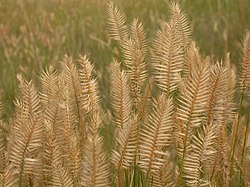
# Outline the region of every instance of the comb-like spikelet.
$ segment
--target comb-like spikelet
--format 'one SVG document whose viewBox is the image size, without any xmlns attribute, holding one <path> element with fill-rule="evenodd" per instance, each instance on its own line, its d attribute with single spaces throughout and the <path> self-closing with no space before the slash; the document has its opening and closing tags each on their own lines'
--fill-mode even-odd
<svg viewBox="0 0 250 187">
<path fill-rule="evenodd" d="M 126 68 L 126 71 L 130 81 L 131 91 L 133 101 L 133 105 L 137 110 L 140 101 L 142 89 L 142 87 L 144 84 L 147 77 L 147 72 L 146 68 L 147 64 L 146 65 L 145 57 L 147 50 L 147 44 L 144 29 L 141 23 L 139 23 L 137 19 L 134 19 L 133 23 L 132 24 L 132 37 L 125 40 L 124 41 L 122 45 L 122 49 L 124 58 L 124 64 Z"/>
<path fill-rule="evenodd" d="M 56 103 L 59 98 L 57 97 L 56 96 L 58 92 L 58 81 L 59 77 L 57 71 L 52 67 L 54 66 L 49 66 L 46 70 L 42 72 L 40 79 L 41 79 L 42 87 L 41 100 L 45 105 L 48 104 L 48 105 Z M 44 108 L 45 110 L 49 108 L 50 107 L 44 106 Z"/>
<path fill-rule="evenodd" d="M 63 62 L 61 63 L 62 65 L 62 76 L 69 89 L 69 91 L 71 95 L 74 99 L 77 111 L 76 109 L 76 111 L 79 116 L 82 111 L 81 110 L 82 105 L 81 104 L 81 90 L 80 81 L 78 73 L 76 66 L 73 62 L 71 57 L 65 56 Z"/>
<path fill-rule="evenodd" d="M 234 136 L 235 138 L 236 130 L 236 125 L 238 118 L 238 114 L 234 116 L 234 120 L 232 124 L 232 131 L 229 137 L 228 136 L 227 128 L 228 128 L 226 124 L 219 125 L 216 144 L 216 150 L 217 154 L 215 155 L 214 162 L 212 170 L 210 170 L 208 174 L 210 175 L 211 181 L 220 181 L 224 186 L 228 186 L 230 181 L 230 155 L 232 151 L 232 145 Z"/>
<path fill-rule="evenodd" d="M 16 170 L 15 169 L 12 164 L 8 164 L 4 169 L 4 172 L 1 180 L 2 184 L 2 186 L 7 187 L 13 187 L 18 185 L 18 171 Z"/>
<path fill-rule="evenodd" d="M 71 117 L 73 121 L 77 120 L 75 114 L 72 115 L 67 115 L 66 104 L 69 108 L 69 102 L 67 99 L 70 93 L 75 96 L 73 89 L 69 94 L 68 88 L 68 84 L 73 85 L 71 81 L 75 77 L 72 75 L 71 79 L 65 80 L 65 77 L 62 78 L 62 75 L 58 75 L 56 71 L 51 66 L 43 72 L 41 76 L 42 85 L 41 100 L 43 105 L 45 130 L 44 134 L 42 159 L 43 165 L 43 184 L 46 186 L 59 186 L 63 183 L 67 183 L 64 185 L 69 185 L 73 180 L 71 174 L 70 176 L 70 171 L 66 171 L 61 165 L 62 163 L 70 169 L 69 157 L 72 153 L 72 150 L 68 151 L 69 143 L 68 145 L 69 132 L 67 135 L 66 131 L 70 129 L 66 127 L 67 121 L 66 119 L 70 120 Z M 70 77 L 71 72 L 70 68 L 71 64 L 62 64 L 64 67 L 62 74 L 64 75 L 66 73 Z M 70 103 L 71 114 L 73 109 L 75 98 Z M 65 177 L 65 179 L 60 179 L 61 175 Z M 64 60 L 66 60 L 66 56 Z"/>
<path fill-rule="evenodd" d="M 236 76 L 236 72 L 235 68 L 233 68 L 230 62 L 230 58 L 229 53 L 228 53 L 225 59 L 225 67 L 227 70 L 226 77 L 226 81 L 227 79 L 224 89 L 225 93 L 224 94 L 226 99 L 223 106 L 224 110 L 224 116 L 223 114 L 226 123 L 232 123 L 234 119 L 236 112 L 236 105 L 235 101 L 236 93 L 235 95 L 236 83 L 237 78 Z"/>
<path fill-rule="evenodd" d="M 135 160 L 136 149 L 137 143 L 137 139 L 136 137 L 138 129 L 137 123 L 137 116 L 133 116 L 128 123 L 124 124 L 123 128 L 117 129 L 117 131 L 116 135 L 117 135 L 116 139 L 118 143 L 118 151 L 114 150 L 112 156 L 112 161 L 116 168 L 119 170 L 122 168 L 128 169 L 126 168 L 131 167 Z"/>
<path fill-rule="evenodd" d="M 74 179 L 74 184 L 76 184 L 78 176 L 79 176 L 80 172 L 80 150 L 78 146 L 77 138 L 76 123 L 76 115 L 73 109 L 71 104 L 70 106 L 70 96 L 67 87 L 65 86 L 63 101 L 61 104 L 61 110 L 63 122 L 61 125 L 62 131 L 62 136 L 61 140 L 63 140 L 61 143 L 61 147 L 63 152 L 64 160 L 64 166 L 67 166 L 68 170 L 72 176 L 73 181 Z"/>
<path fill-rule="evenodd" d="M 96 114 L 97 112 L 100 116 L 101 115 L 100 110 L 99 99 L 99 92 L 98 87 L 97 80 L 92 77 L 93 72 L 93 66 L 85 54 L 85 56 L 80 56 L 78 62 L 80 66 L 78 72 L 79 70 L 80 84 L 82 89 L 81 91 L 83 107 L 83 112 L 84 118 L 83 125 L 81 125 L 79 130 L 80 132 L 82 152 L 83 153 L 85 145 L 84 146 L 86 138 L 87 140 L 87 135 L 88 131 L 92 131 L 93 130 L 91 122 Z M 98 126 L 97 128 L 94 130 L 97 130 Z"/>
<path fill-rule="evenodd" d="M 234 105 L 233 101 L 235 81 L 235 76 L 233 71 L 230 67 L 229 63 L 229 59 L 226 60 L 227 64 L 223 65 L 217 62 L 216 64 L 211 66 L 210 77 L 210 89 L 208 102 L 207 109 L 207 124 L 212 123 L 217 126 L 214 131 L 217 137 L 216 142 L 216 148 L 217 154 L 213 155 L 204 165 L 204 170 L 207 177 L 211 179 L 218 177 L 217 173 L 223 173 L 224 184 L 228 184 L 228 153 L 229 151 L 227 147 L 227 143 L 225 137 L 226 132 L 222 132 L 227 128 L 227 124 L 232 122 L 234 118 Z M 224 168 L 221 172 L 220 168 Z"/>
<path fill-rule="evenodd" d="M 183 88 L 181 88 L 181 92 L 179 100 L 179 107 L 177 110 L 177 120 L 178 122 L 177 133 L 179 136 L 176 140 L 180 142 L 178 146 L 178 151 L 183 157 L 186 153 L 186 147 L 189 140 L 192 135 L 192 130 L 196 127 L 200 126 L 202 122 L 206 121 L 206 107 L 208 98 L 209 90 L 208 84 L 209 82 L 209 73 L 208 64 L 203 64 L 199 67 L 193 69 L 189 77 L 186 82 L 186 86 Z"/>
<path fill-rule="evenodd" d="M 204 174 L 203 167 L 204 163 L 212 156 L 214 155 L 215 151 L 214 144 L 215 146 L 216 139 L 215 130 L 216 126 L 211 123 L 212 124 L 206 124 L 201 126 L 197 132 L 197 134 L 192 136 L 191 143 L 189 144 L 190 148 L 184 161 L 184 175 L 185 181 L 187 186 L 199 186 L 208 185 L 208 179 L 203 178 Z"/>
<path fill-rule="evenodd" d="M 228 186 L 229 182 L 229 168 L 230 158 L 229 151 L 230 153 L 229 147 L 228 140 L 227 142 L 226 127 L 224 126 L 222 126 L 219 131 L 216 143 L 216 149 L 217 153 L 215 156 L 215 163 L 214 163 L 210 179 L 214 179 L 214 181 L 220 181 L 224 186 Z"/>
<path fill-rule="evenodd" d="M 136 47 L 140 52 L 142 57 L 145 58 L 148 48 L 147 40 L 145 30 L 144 32 L 144 28 L 142 24 L 138 19 L 134 19 L 131 26 L 131 38 L 135 41 L 136 45 Z"/>
<path fill-rule="evenodd" d="M 1 121 L 4 113 L 4 106 L 2 100 L 2 96 L 0 93 L 0 119 Z"/>
<path fill-rule="evenodd" d="M 66 105 L 68 106 L 67 107 L 63 109 L 69 109 L 69 114 L 68 121 L 71 121 L 72 129 L 75 129 L 75 133 L 80 135 L 81 139 L 79 140 L 81 148 L 85 145 L 83 145 L 86 138 L 86 123 L 84 117 L 86 110 L 84 107 L 86 106 L 84 102 L 85 102 L 84 97 L 82 91 L 86 87 L 82 87 L 81 79 L 81 75 L 78 70 L 76 64 L 74 64 L 72 58 L 67 56 L 65 56 L 63 61 L 62 64 L 61 82 L 64 85 L 61 85 L 61 89 L 65 91 L 65 87 L 67 87 L 67 90 L 63 93 L 62 93 L 64 98 L 67 98 Z M 60 106 L 62 106 L 66 103 L 61 103 L 63 104 Z M 65 117 L 64 115 L 63 118 Z M 59 140 L 60 142 L 60 137 Z"/>
<path fill-rule="evenodd" d="M 43 114 L 45 123 L 49 123 L 51 124 L 56 137 L 60 137 L 62 132 L 60 131 L 62 130 L 61 125 L 62 123 L 61 112 L 59 104 L 62 99 L 61 95 L 62 97 L 61 91 L 64 90 L 59 88 L 66 86 L 64 85 L 64 81 L 62 85 L 62 80 L 52 66 L 51 66 L 43 72 L 41 76 L 42 90 L 40 94 L 41 98 L 41 101 L 43 105 Z"/>
<path fill-rule="evenodd" d="M 88 136 L 84 145 L 83 154 L 82 175 L 80 183 L 84 186 L 109 186 L 110 181 L 109 176 L 110 176 L 108 164 L 106 160 L 106 155 L 103 149 L 103 139 L 99 136 L 98 129 L 102 126 L 101 111 L 102 113 L 99 103 L 99 92 L 97 87 L 97 83 L 96 79 L 92 78 L 92 73 L 93 67 L 85 55 L 84 57 L 80 56 L 79 65 L 80 63 L 80 75 L 81 85 L 83 89 L 82 93 L 86 118 L 85 117 L 85 122 L 87 122 L 87 128 Z"/>
<path fill-rule="evenodd" d="M 128 34 L 128 30 L 126 24 L 125 26 L 126 19 L 124 13 L 119 10 L 116 6 L 115 7 L 112 1 L 109 3 L 108 4 L 107 10 L 108 14 L 108 20 L 110 36 L 115 40 L 121 42 L 126 38 L 127 38 Z"/>
<path fill-rule="evenodd" d="M 35 183 L 36 177 L 40 176 L 40 161 L 39 154 L 41 149 L 42 143 L 42 134 L 44 129 L 43 124 L 41 110 L 41 106 L 39 98 L 36 90 L 32 82 L 33 81 L 28 82 L 19 77 L 20 82 L 21 94 L 21 99 L 16 101 L 16 114 L 14 122 L 14 128 L 10 138 L 11 140 L 9 143 L 9 159 L 15 168 L 18 172 L 18 182 L 20 187 L 24 183 L 28 182 L 25 180 L 28 174 L 31 181 Z"/>
<path fill-rule="evenodd" d="M 195 42 L 191 42 L 189 46 L 189 47 L 185 53 L 184 61 L 183 76 L 181 77 L 186 78 L 188 78 L 189 74 L 191 73 L 192 69 L 198 67 L 202 60 L 201 59 L 200 53 L 199 55 L 199 50 L 196 46 Z"/>
<path fill-rule="evenodd" d="M 248 32 L 245 37 L 243 45 L 243 57 L 241 74 L 240 80 L 240 84 L 241 90 L 247 91 L 250 85 L 250 32 Z"/>
<path fill-rule="evenodd" d="M 147 180 L 150 175 L 157 172 L 164 164 L 164 159 L 160 158 L 165 154 L 162 148 L 169 146 L 171 142 L 171 138 L 173 131 L 173 104 L 171 99 L 167 99 L 164 95 L 160 95 L 158 98 L 153 101 L 153 110 L 149 117 L 149 121 L 144 127 L 141 134 L 140 157 L 139 165 L 143 171 L 147 176 Z"/>
<path fill-rule="evenodd" d="M 57 164 L 53 170 L 52 179 L 51 187 L 52 186 L 59 187 L 63 186 L 64 187 L 72 187 L 74 184 L 73 179 L 71 177 L 70 172 L 66 169 L 68 168 L 64 168 L 62 165 L 58 164 L 58 166 Z"/>
<path fill-rule="evenodd" d="M 43 142 L 43 153 L 42 158 L 43 166 L 44 180 L 43 182 L 45 186 L 51 185 L 52 182 L 51 177 L 52 175 L 53 177 L 53 170 L 56 169 L 57 165 L 62 163 L 62 155 L 58 145 L 58 142 L 55 135 L 53 128 L 53 123 L 52 125 L 50 121 L 45 121 L 44 141 Z"/>
<path fill-rule="evenodd" d="M 98 136 L 96 136 L 93 140 L 90 136 L 88 139 L 86 144 L 85 157 L 83 165 L 83 170 L 82 185 L 87 187 L 88 186 L 95 186 L 97 187 L 104 186 L 102 187 L 109 186 L 110 182 L 109 176 L 110 178 L 109 170 L 106 159 L 106 156 L 102 149 L 103 145 L 102 143 L 102 139 Z"/>
<path fill-rule="evenodd" d="M 176 26 L 175 25 L 176 32 L 177 30 L 178 38 L 182 39 L 181 40 L 181 44 L 185 51 L 186 51 L 191 40 L 191 33 L 192 35 L 190 24 L 189 26 L 189 22 L 185 14 L 182 12 L 178 2 L 171 1 L 170 6 L 169 6 L 171 14 L 171 20 L 173 20 Z"/>
<path fill-rule="evenodd" d="M 156 84 L 167 94 L 169 94 L 176 90 L 178 86 L 178 82 L 180 81 L 180 72 L 182 71 L 183 67 L 183 63 L 182 59 L 183 53 L 184 52 L 181 47 L 181 40 L 177 38 L 177 35 L 175 29 L 175 24 L 172 22 L 168 23 L 163 23 L 161 27 L 161 30 L 158 31 L 157 34 L 153 48 L 152 65 L 154 77 Z"/>
<path fill-rule="evenodd" d="M 82 179 L 81 182 L 83 186 L 95 186 L 97 187 L 104 186 L 102 187 L 109 186 L 110 182 L 110 178 L 109 169 L 106 158 L 106 155 L 103 150 L 103 141 L 101 137 L 95 132 L 93 132 L 93 135 L 88 137 L 88 138 L 85 145 L 85 149 L 83 161 Z M 94 126 L 99 126 L 100 121 L 96 121 Z"/>
<path fill-rule="evenodd" d="M 211 67 L 210 83 L 209 88 L 209 96 L 207 108 L 207 121 L 208 125 L 211 122 L 216 123 L 219 125 L 223 125 L 220 123 L 223 123 L 225 119 L 224 118 L 224 107 L 225 103 L 228 98 L 227 92 L 228 88 L 224 86 L 226 86 L 228 81 L 228 67 L 223 67 L 223 65 L 222 64 L 217 62 L 216 64 Z M 226 113 L 228 112 L 227 110 Z"/>
<path fill-rule="evenodd" d="M 116 61 L 112 63 L 111 68 L 111 88 L 112 106 L 114 110 L 114 122 L 117 128 L 123 128 L 124 124 L 127 124 L 130 118 L 130 115 L 132 107 L 131 99 L 130 94 L 130 90 L 126 73 L 122 70 L 120 70 L 120 64 Z"/>
<path fill-rule="evenodd" d="M 164 160 L 164 165 L 160 168 L 159 169 L 156 173 L 153 173 L 153 187 L 172 187 L 176 186 L 176 181 L 174 177 L 175 177 L 175 163 L 170 161 L 172 160 L 171 159 L 170 154 L 163 156 Z"/>
<path fill-rule="evenodd" d="M 87 57 L 88 56 L 80 56 L 80 57 L 78 61 L 80 65 L 80 69 L 79 72 L 80 76 L 80 80 L 82 91 L 81 91 L 84 109 L 84 112 L 87 113 L 94 113 L 95 111 L 100 109 L 99 102 L 99 93 L 98 89 L 97 80 L 93 78 L 92 77 L 93 65 L 92 65 Z"/>
<path fill-rule="evenodd" d="M 67 84 L 69 94 L 72 99 L 68 100 L 71 102 L 68 104 L 72 105 L 73 109 L 77 115 L 76 121 L 77 120 L 80 127 L 84 129 L 84 118 L 83 120 L 84 106 L 82 92 L 81 81 L 79 73 L 76 66 L 73 62 L 72 58 L 67 56 L 65 56 L 63 61 L 62 64 L 62 70 L 61 77 L 65 82 L 63 83 Z M 85 136 L 85 134 L 82 135 Z"/>
<path fill-rule="evenodd" d="M 144 90 L 144 93 L 140 101 L 139 106 L 139 119 L 142 123 L 143 124 L 144 124 L 146 119 L 147 119 L 148 114 L 148 110 L 151 99 L 151 94 L 152 90 L 153 80 L 151 77 L 147 82 L 146 86 Z"/>
</svg>

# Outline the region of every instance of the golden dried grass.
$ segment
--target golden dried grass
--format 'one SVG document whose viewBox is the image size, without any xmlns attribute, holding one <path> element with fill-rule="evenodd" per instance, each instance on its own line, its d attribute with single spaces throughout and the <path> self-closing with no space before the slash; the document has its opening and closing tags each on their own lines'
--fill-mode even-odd
<svg viewBox="0 0 250 187">
<path fill-rule="evenodd" d="M 0 158 L 1 186 L 7 186 L 146 186 L 249 186 L 249 114 L 241 113 L 244 109 L 243 102 L 248 96 L 249 82 L 249 44 L 250 38 L 248 33 L 244 41 L 243 49 L 242 72 L 238 83 L 228 57 L 222 62 L 213 62 L 208 58 L 202 57 L 191 38 L 191 30 L 189 24 L 178 3 L 170 3 L 171 18 L 168 23 L 163 22 L 157 34 L 152 47 L 148 46 L 147 38 L 143 26 L 138 19 L 134 19 L 131 25 L 126 25 L 124 15 L 112 2 L 107 5 L 111 37 L 119 44 L 123 57 L 120 64 L 115 59 L 111 65 L 111 100 L 112 106 L 111 117 L 106 117 L 107 110 L 102 108 L 100 104 L 100 93 L 97 80 L 93 74 L 94 67 L 86 56 L 80 56 L 77 61 L 66 55 L 61 64 L 61 69 L 57 71 L 51 66 L 41 74 L 41 91 L 37 89 L 33 81 L 27 81 L 18 75 L 20 95 L 15 102 L 15 116 L 8 120 L 2 120 L 3 108 L 0 102 Z M 100 131 L 103 125 L 113 124 L 115 129 L 113 148 L 109 159 L 108 151 L 104 149 L 104 141 Z M 236 105 L 235 96 L 237 85 L 240 89 L 240 104 Z"/>
</svg>

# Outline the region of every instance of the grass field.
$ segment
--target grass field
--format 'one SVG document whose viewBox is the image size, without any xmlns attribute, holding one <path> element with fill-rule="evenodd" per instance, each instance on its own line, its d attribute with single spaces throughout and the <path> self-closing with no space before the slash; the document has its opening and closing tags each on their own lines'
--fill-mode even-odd
<svg viewBox="0 0 250 187">
<path fill-rule="evenodd" d="M 0 187 L 47 186 L 97 186 L 139 187 L 162 186 L 248 186 L 250 182 L 250 132 L 249 128 L 250 52 L 250 0 L 181 0 L 176 3 L 165 0 L 113 0 L 114 4 L 103 0 L 0 0 Z"/>
</svg>

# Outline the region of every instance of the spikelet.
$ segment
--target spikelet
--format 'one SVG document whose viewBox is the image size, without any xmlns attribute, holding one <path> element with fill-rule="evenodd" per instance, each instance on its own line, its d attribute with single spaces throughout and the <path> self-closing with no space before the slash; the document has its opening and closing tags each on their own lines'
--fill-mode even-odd
<svg viewBox="0 0 250 187">
<path fill-rule="evenodd" d="M 136 47 L 140 52 L 143 59 L 144 59 L 148 50 L 148 47 L 146 34 L 143 26 L 141 22 L 140 23 L 138 19 L 133 19 L 133 21 L 131 27 L 131 38 L 135 41 Z"/>
<path fill-rule="evenodd" d="M 42 86 L 42 90 L 40 94 L 41 100 L 43 106 L 43 110 L 44 122 L 46 125 L 48 123 L 52 125 L 53 133 L 55 133 L 56 139 L 60 139 L 62 132 L 61 133 L 62 128 L 61 127 L 62 121 L 61 112 L 59 104 L 61 103 L 62 97 L 61 91 L 60 87 L 64 87 L 66 85 L 62 85 L 62 80 L 56 70 L 51 66 L 48 67 L 50 68 L 46 68 L 46 70 L 42 72 L 40 79 L 41 79 Z"/>
<path fill-rule="evenodd" d="M 201 57 L 199 53 L 199 50 L 195 43 L 196 42 L 191 42 L 186 52 L 185 51 L 184 60 L 184 66 L 182 76 L 184 79 L 188 78 L 188 77 L 192 70 L 193 69 L 200 66 L 200 64 L 202 61 Z"/>
<path fill-rule="evenodd" d="M 153 179 L 152 186 L 155 187 L 172 187 L 176 186 L 177 182 L 176 184 L 175 176 L 176 172 L 175 171 L 176 167 L 175 163 L 171 161 L 171 156 L 170 154 L 166 154 L 164 157 L 164 165 L 160 168 L 159 169 L 156 173 L 153 173 Z"/>
<path fill-rule="evenodd" d="M 178 38 L 180 38 L 182 47 L 184 50 L 185 51 L 186 51 L 188 47 L 191 40 L 191 37 L 192 33 L 191 28 L 189 24 L 189 22 L 186 16 L 182 11 L 180 7 L 178 2 L 176 2 L 172 1 L 169 6 L 171 15 L 170 19 L 173 20 L 174 24 L 176 25 L 175 28 L 177 32 Z"/>
<path fill-rule="evenodd" d="M 61 165 L 57 165 L 53 170 L 53 173 L 51 177 L 52 177 L 52 181 L 51 186 L 60 187 L 62 186 L 67 187 L 72 187 L 74 184 L 69 171 Z"/>
<path fill-rule="evenodd" d="M 130 88 L 128 84 L 128 79 L 126 73 L 122 70 L 120 70 L 120 65 L 118 62 L 114 61 L 111 66 L 111 88 L 112 106 L 114 110 L 114 122 L 116 127 L 119 128 L 123 128 L 124 125 L 127 124 L 130 118 L 130 115 L 132 107 L 131 99 L 130 94 Z"/>
<path fill-rule="evenodd" d="M 5 166 L 3 175 L 1 179 L 2 185 L 2 186 L 6 187 L 10 187 L 17 186 L 18 184 L 18 171 L 16 170 L 15 169 L 13 165 L 11 164 L 7 164 L 9 165 Z"/>
<path fill-rule="evenodd" d="M 168 95 L 172 93 L 177 89 L 180 78 L 180 73 L 183 68 L 183 63 L 182 58 L 184 52 L 181 48 L 181 40 L 177 38 L 175 27 L 176 27 L 173 21 L 169 23 L 163 23 L 161 26 L 161 30 L 158 31 L 153 47 L 152 65 L 155 83 L 161 88 L 161 90 L 163 91 Z"/>
<path fill-rule="evenodd" d="M 49 105 L 53 105 L 56 101 L 57 103 L 58 97 L 56 97 L 56 96 L 58 92 L 58 81 L 59 77 L 57 72 L 54 68 L 53 66 L 49 66 L 49 68 L 46 68 L 46 70 L 42 72 L 40 79 L 41 79 L 42 87 L 42 93 L 40 94 L 41 98 L 41 100 L 45 106 L 47 104 Z M 47 109 L 50 107 L 44 106 L 45 109 Z"/>
<path fill-rule="evenodd" d="M 73 62 L 72 58 L 67 56 L 65 56 L 61 64 L 62 68 L 61 78 L 63 79 L 65 84 L 67 85 L 69 94 L 72 99 L 68 100 L 71 102 L 68 104 L 72 105 L 73 109 L 77 115 L 77 118 L 76 118 L 80 127 L 84 126 L 84 121 L 83 117 L 84 109 L 84 105 L 82 97 L 82 90 L 80 76 L 76 66 Z M 82 135 L 85 136 L 85 134 Z"/>
<path fill-rule="evenodd" d="M 169 146 L 171 142 L 171 138 L 173 131 L 173 104 L 171 99 L 167 99 L 164 95 L 160 95 L 158 98 L 153 100 L 153 110 L 149 117 L 149 121 L 144 127 L 141 134 L 140 155 L 140 159 L 139 164 L 142 170 L 147 176 L 146 180 L 150 179 L 148 177 L 152 174 L 157 173 L 160 168 L 164 165 L 164 161 L 161 157 L 166 154 L 163 150 L 163 148 Z"/>
<path fill-rule="evenodd" d="M 190 148 L 184 161 L 184 175 L 185 181 L 187 186 L 198 186 L 209 185 L 209 178 L 203 178 L 204 174 L 203 166 L 216 152 L 214 147 L 216 142 L 216 138 L 215 131 L 216 126 L 212 124 L 207 125 L 205 124 L 200 127 L 196 135 L 192 136 L 191 143 L 187 146 L 190 146 Z M 212 164 L 211 167 L 213 166 Z"/>
<path fill-rule="evenodd" d="M 138 114 L 139 116 L 139 120 L 143 123 L 141 124 L 145 124 L 145 122 L 147 119 L 148 114 L 150 105 L 151 103 L 151 95 L 152 91 L 153 81 L 152 76 L 147 82 L 146 87 L 145 87 L 143 96 L 141 98 L 139 105 L 139 110 Z"/>
<path fill-rule="evenodd" d="M 24 185 L 27 181 L 26 177 L 28 177 L 27 174 L 29 174 L 29 176 L 34 184 L 37 177 L 40 177 L 41 165 L 39 155 L 42 145 L 42 134 L 44 129 L 42 121 L 41 106 L 39 97 L 35 88 L 32 81 L 28 82 L 19 77 L 20 85 L 21 96 L 20 100 L 16 100 L 16 115 L 13 123 L 13 130 L 11 133 L 10 141 L 8 146 L 9 148 L 8 152 L 10 160 L 14 167 L 18 172 L 18 182 L 21 187 L 22 182 Z"/>
<path fill-rule="evenodd" d="M 214 181 L 221 180 L 224 186 L 228 186 L 229 182 L 229 172 L 230 156 L 229 143 L 227 139 L 226 128 L 225 126 L 222 126 L 219 131 L 216 143 L 216 149 L 217 153 L 215 156 L 214 162 L 211 174 L 211 179 L 214 179 Z"/>
<path fill-rule="evenodd" d="M 209 90 L 208 88 L 209 74 L 208 64 L 204 64 L 201 66 L 193 69 L 183 88 L 179 89 L 181 90 L 179 101 L 179 107 L 177 110 L 177 141 L 179 141 L 178 152 L 182 155 L 186 154 L 186 147 L 187 143 L 192 135 L 193 129 L 200 126 L 206 119 L 206 107 L 208 98 Z"/>
<path fill-rule="evenodd" d="M 98 89 L 97 80 L 92 77 L 92 73 L 93 67 L 85 55 L 84 57 L 80 56 L 79 62 L 80 66 L 79 75 L 80 73 L 80 82 L 83 89 L 82 92 L 82 97 L 84 105 L 85 115 L 85 122 L 87 122 L 87 130 L 88 134 L 85 144 L 84 142 L 83 157 L 80 184 L 84 186 L 109 186 L 110 181 L 109 176 L 110 176 L 108 164 L 106 160 L 106 155 L 103 149 L 103 139 L 99 135 L 98 131 L 102 124 L 102 112 L 99 103 L 99 93 Z"/>
<path fill-rule="evenodd" d="M 226 78 L 227 79 L 226 84 L 224 88 L 226 100 L 224 103 L 224 118 L 226 123 L 232 123 L 234 119 L 234 117 L 236 113 L 236 106 L 237 106 L 235 102 L 236 95 L 235 92 L 237 83 L 235 82 L 237 81 L 236 72 L 235 68 L 233 67 L 230 61 L 230 55 L 228 52 L 225 58 L 225 68 L 227 69 Z"/>
<path fill-rule="evenodd" d="M 73 180 L 74 180 L 74 184 L 77 183 L 77 178 L 79 177 L 80 173 L 80 149 L 77 138 L 78 134 L 76 123 L 76 114 L 74 113 L 74 109 L 70 103 L 70 94 L 67 86 L 66 85 L 63 91 L 62 101 L 60 104 L 60 113 L 62 114 L 61 119 L 62 119 L 61 128 L 61 133 L 60 142 L 62 153 L 64 158 L 63 163 L 64 161 L 64 166 L 66 166 L 68 171 L 71 175 Z"/>
<path fill-rule="evenodd" d="M 44 185 L 47 186 L 52 184 L 51 175 L 52 177 L 54 173 L 52 172 L 57 169 L 57 165 L 61 164 L 62 162 L 62 158 L 63 158 L 59 147 L 58 142 L 53 129 L 53 125 L 51 122 L 46 120 L 45 123 L 45 127 L 43 145 L 43 153 L 42 157 L 44 178 L 43 181 Z"/>
<path fill-rule="evenodd" d="M 88 56 L 80 56 L 78 62 L 80 65 L 79 76 L 80 74 L 80 84 L 82 89 L 81 93 L 83 102 L 84 109 L 84 113 L 91 114 L 100 109 L 99 103 L 100 97 L 99 99 L 99 94 L 97 80 L 93 78 L 92 77 L 93 65 L 92 65 L 87 57 Z"/>
<path fill-rule="evenodd" d="M 138 110 L 140 100 L 142 91 L 142 86 L 143 86 L 148 75 L 147 76 L 147 71 L 146 67 L 147 65 L 145 57 L 146 57 L 147 50 L 147 46 L 146 35 L 143 27 L 141 23 L 136 19 L 134 19 L 134 20 L 131 27 L 131 37 L 125 39 L 122 45 L 122 50 L 124 58 L 124 63 L 128 77 L 130 81 L 131 91 L 133 101 L 133 105 L 136 110 Z"/>
<path fill-rule="evenodd" d="M 209 96 L 207 108 L 207 121 L 208 125 L 211 121 L 218 124 L 219 125 L 225 125 L 226 120 L 230 121 L 229 117 L 231 116 L 233 112 L 232 99 L 232 95 L 231 90 L 235 88 L 234 87 L 230 89 L 228 85 L 234 81 L 229 77 L 232 72 L 229 71 L 229 67 L 226 67 L 222 65 L 222 63 L 217 62 L 215 65 L 211 66 L 210 82 L 209 89 Z"/>
<path fill-rule="evenodd" d="M 98 135 L 97 129 L 101 124 L 101 120 L 97 113 L 96 115 L 94 115 L 92 120 L 90 134 L 86 142 L 85 146 L 85 150 L 83 156 L 82 172 L 81 183 L 84 186 L 97 186 L 95 187 L 104 186 L 108 186 L 110 185 L 110 181 L 109 177 L 110 177 L 109 169 L 106 158 L 106 155 L 103 150 L 103 142 L 102 138 Z"/>
<path fill-rule="evenodd" d="M 240 86 L 241 90 L 245 92 L 246 91 L 248 90 L 250 83 L 250 32 L 248 32 L 245 37 L 243 45 L 243 54 L 242 67 L 240 81 Z"/>
<path fill-rule="evenodd" d="M 112 1 L 110 2 L 109 2 L 107 6 L 108 20 L 110 36 L 115 40 L 121 42 L 126 38 L 127 38 L 128 34 L 128 30 L 126 24 L 125 25 L 126 19 L 124 13 L 119 10 L 116 6 L 115 7 Z"/>
</svg>

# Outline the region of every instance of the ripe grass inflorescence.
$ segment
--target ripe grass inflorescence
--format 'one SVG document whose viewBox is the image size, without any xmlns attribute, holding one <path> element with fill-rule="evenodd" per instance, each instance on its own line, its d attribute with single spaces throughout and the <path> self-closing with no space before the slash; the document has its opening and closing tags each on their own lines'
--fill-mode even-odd
<svg viewBox="0 0 250 187">
<path fill-rule="evenodd" d="M 110 89 L 109 97 L 103 97 L 98 80 L 99 76 L 87 55 L 79 55 L 77 59 L 66 55 L 57 68 L 50 64 L 41 74 L 38 88 L 34 80 L 28 81 L 19 74 L 16 76 L 19 83 L 19 95 L 14 102 L 15 110 L 13 117 L 4 117 L 4 105 L 0 101 L 0 185 L 5 186 L 105 186 L 243 186 L 248 186 L 250 182 L 249 164 L 250 160 L 249 127 L 249 112 L 243 102 L 248 101 L 250 81 L 250 32 L 246 34 L 242 48 L 241 72 L 238 79 L 228 54 L 222 61 L 215 61 L 211 58 L 200 55 L 199 49 L 193 40 L 191 26 L 186 16 L 177 2 L 169 2 L 170 21 L 161 21 L 159 29 L 153 39 L 149 39 L 142 23 L 136 17 L 129 25 L 124 13 L 110 1 L 107 5 L 108 25 L 110 36 L 114 43 L 117 59 L 114 59 L 108 69 L 110 73 L 109 81 Z M 101 99 L 106 99 L 110 106 L 101 103 Z M 236 93 L 240 95 L 239 104 L 236 103 Z M 108 144 L 108 138 L 112 139 Z"/>
</svg>

